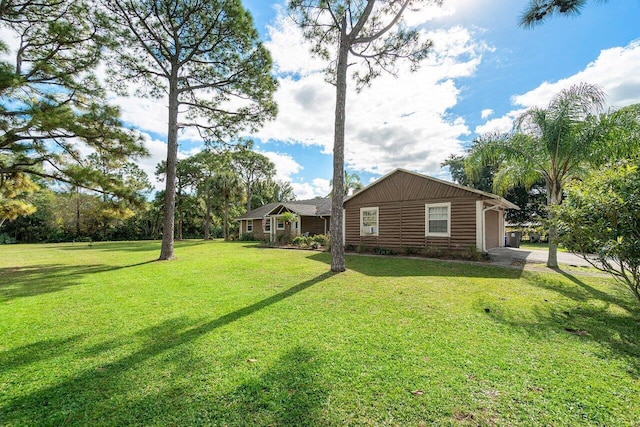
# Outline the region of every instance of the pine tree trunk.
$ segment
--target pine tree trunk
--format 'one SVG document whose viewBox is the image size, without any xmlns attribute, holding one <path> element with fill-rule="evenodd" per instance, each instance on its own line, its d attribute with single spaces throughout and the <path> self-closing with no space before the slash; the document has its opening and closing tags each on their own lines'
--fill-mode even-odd
<svg viewBox="0 0 640 427">
<path fill-rule="evenodd" d="M 251 211 L 252 206 L 251 203 L 251 197 L 252 195 L 251 186 L 247 184 L 246 189 L 247 200 L 246 205 L 246 210 L 247 212 Z"/>
<path fill-rule="evenodd" d="M 76 213 L 75 211 L 76 217 L 76 225 L 75 223 L 76 229 L 76 237 L 80 237 L 80 192 L 79 187 L 76 187 Z"/>
<path fill-rule="evenodd" d="M 331 251 L 332 259 L 331 272 L 341 272 L 345 271 L 343 235 L 343 206 L 344 194 L 342 190 L 344 185 L 344 141 L 345 137 L 346 97 L 348 57 L 349 42 L 346 31 L 346 21 L 342 21 L 341 28 L 340 41 L 336 77 L 336 98 L 333 161 L 333 189 L 331 226 Z"/>
<path fill-rule="evenodd" d="M 160 260 L 169 260 L 174 258 L 174 236 L 175 214 L 176 184 L 178 143 L 177 139 L 178 133 L 178 104 L 177 67 L 173 66 L 169 82 L 169 104 L 168 127 L 168 143 L 166 167 L 166 183 L 164 205 L 164 216 L 162 242 Z"/>
</svg>

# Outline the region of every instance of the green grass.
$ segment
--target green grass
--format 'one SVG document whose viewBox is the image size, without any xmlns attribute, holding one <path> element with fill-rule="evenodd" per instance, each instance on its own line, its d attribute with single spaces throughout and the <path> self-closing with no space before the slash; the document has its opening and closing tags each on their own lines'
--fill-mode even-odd
<svg viewBox="0 0 640 427">
<path fill-rule="evenodd" d="M 523 249 L 530 249 L 537 250 L 548 251 L 548 243 L 542 242 L 538 243 L 534 243 L 526 242 L 522 241 L 524 242 L 520 242 L 520 248 Z M 567 249 L 562 246 L 558 246 L 558 251 L 561 252 L 568 252 Z"/>
<path fill-rule="evenodd" d="M 633 299 L 605 277 L 574 277 L 569 273 L 538 273 L 470 264 L 411 259 L 347 256 L 348 271 L 338 275 L 328 274 L 329 254 L 307 251 L 261 249 L 252 244 L 190 241 L 178 243 L 174 262 L 154 262 L 160 252 L 158 242 L 39 245 L 0 246 L 0 425 L 269 425 L 273 426 L 356 425 L 555 425 L 637 425 L 640 421 L 640 311 Z"/>
</svg>

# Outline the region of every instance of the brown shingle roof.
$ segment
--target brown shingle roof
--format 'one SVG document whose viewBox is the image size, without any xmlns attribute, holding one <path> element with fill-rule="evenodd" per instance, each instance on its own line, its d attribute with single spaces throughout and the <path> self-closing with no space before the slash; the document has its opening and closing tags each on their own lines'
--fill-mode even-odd
<svg viewBox="0 0 640 427">
<path fill-rule="evenodd" d="M 274 211 L 279 207 L 282 207 L 300 216 L 331 216 L 331 205 L 332 199 L 328 198 L 321 198 L 298 201 L 269 203 L 246 213 L 236 220 L 253 219 L 261 219 Z"/>
</svg>

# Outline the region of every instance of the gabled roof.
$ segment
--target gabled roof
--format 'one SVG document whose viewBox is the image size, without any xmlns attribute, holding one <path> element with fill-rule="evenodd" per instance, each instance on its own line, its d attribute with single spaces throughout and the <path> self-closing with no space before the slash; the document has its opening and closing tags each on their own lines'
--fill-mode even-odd
<svg viewBox="0 0 640 427">
<path fill-rule="evenodd" d="M 461 185 L 451 182 L 435 178 L 400 168 L 398 168 L 383 176 L 354 194 L 345 198 L 344 202 L 357 197 L 386 179 L 393 175 L 401 172 L 413 175 L 423 179 L 428 180 L 453 187 L 462 190 L 482 196 L 485 198 L 494 200 L 496 205 L 506 208 L 519 210 L 520 208 L 516 205 L 497 195 Z"/>
<path fill-rule="evenodd" d="M 321 198 L 317 199 L 313 199 L 298 201 L 269 203 L 246 213 L 236 220 L 257 219 L 261 219 L 268 215 L 277 213 L 278 209 L 285 209 L 294 213 L 300 216 L 330 216 L 332 199 L 328 198 Z"/>
</svg>

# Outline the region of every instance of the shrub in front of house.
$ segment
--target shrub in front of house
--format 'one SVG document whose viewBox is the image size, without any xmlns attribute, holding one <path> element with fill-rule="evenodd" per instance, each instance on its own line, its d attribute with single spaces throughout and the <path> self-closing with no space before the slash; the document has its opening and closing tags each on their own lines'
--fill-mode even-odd
<svg viewBox="0 0 640 427">
<path fill-rule="evenodd" d="M 309 237 L 301 236 L 296 236 L 293 240 L 293 244 L 300 247 L 304 247 L 309 246 L 310 242 L 310 238 Z"/>
<path fill-rule="evenodd" d="M 328 235 L 322 234 L 318 234 L 311 237 L 311 241 L 318 243 L 318 245 L 325 247 L 330 246 L 330 238 Z"/>
<path fill-rule="evenodd" d="M 244 233 L 240 236 L 239 240 L 242 241 L 257 241 L 256 237 L 255 237 L 254 233 L 250 232 L 248 233 Z"/>
</svg>

